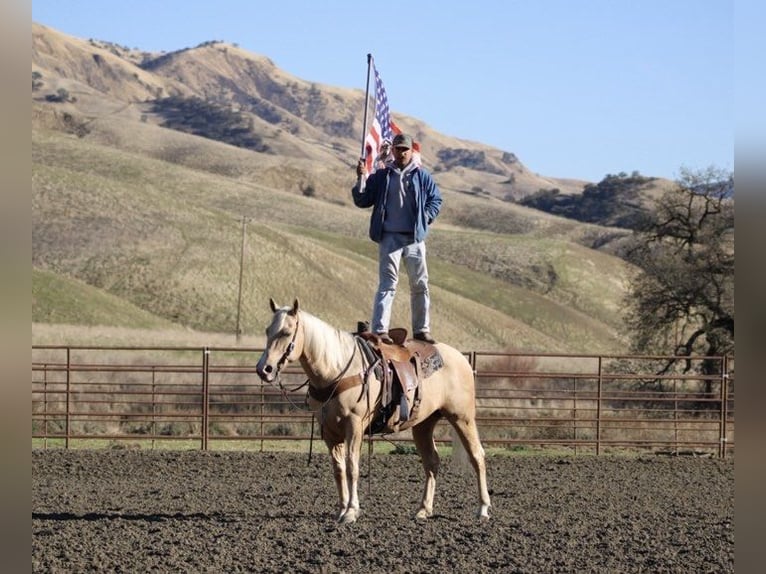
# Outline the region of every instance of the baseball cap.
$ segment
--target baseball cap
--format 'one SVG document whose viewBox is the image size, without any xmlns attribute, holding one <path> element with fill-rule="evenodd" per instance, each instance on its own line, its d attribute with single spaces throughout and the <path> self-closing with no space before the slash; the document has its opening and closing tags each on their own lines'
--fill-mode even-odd
<svg viewBox="0 0 766 574">
<path fill-rule="evenodd" d="M 401 133 L 396 135 L 393 140 L 393 147 L 405 147 L 411 150 L 412 146 L 412 139 L 409 135 Z"/>
</svg>

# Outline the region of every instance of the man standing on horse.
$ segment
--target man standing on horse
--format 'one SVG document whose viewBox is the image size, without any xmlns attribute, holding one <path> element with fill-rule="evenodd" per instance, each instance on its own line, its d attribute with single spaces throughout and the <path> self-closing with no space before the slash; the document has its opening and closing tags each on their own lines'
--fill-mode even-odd
<svg viewBox="0 0 766 574">
<path fill-rule="evenodd" d="M 403 257 L 408 276 L 411 294 L 412 327 L 415 339 L 435 343 L 430 333 L 430 301 L 425 241 L 429 226 L 439 214 L 442 202 L 441 194 L 430 173 L 413 160 L 413 142 L 411 136 L 399 133 L 393 140 L 393 160 L 373 173 L 364 181 L 365 166 L 364 159 L 360 159 L 357 168 L 358 183 L 352 188 L 352 196 L 356 206 L 362 208 L 373 207 L 369 233 L 371 239 L 379 244 L 379 285 L 374 299 L 371 330 L 385 343 L 393 343 L 388 331 L 397 284 L 400 263 Z"/>
</svg>

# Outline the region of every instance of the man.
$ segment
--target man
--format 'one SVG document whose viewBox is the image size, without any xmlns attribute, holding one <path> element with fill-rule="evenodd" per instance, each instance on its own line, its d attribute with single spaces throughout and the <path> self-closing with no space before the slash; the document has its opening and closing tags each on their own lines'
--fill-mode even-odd
<svg viewBox="0 0 766 574">
<path fill-rule="evenodd" d="M 379 244 L 379 283 L 373 306 L 371 330 L 385 343 L 393 343 L 388 332 L 400 264 L 403 257 L 408 275 L 411 295 L 411 315 L 414 338 L 431 343 L 435 342 L 430 333 L 430 302 L 426 256 L 425 239 L 430 225 L 438 216 L 442 202 L 441 194 L 430 173 L 413 161 L 413 142 L 411 136 L 399 133 L 393 140 L 393 161 L 373 173 L 363 182 L 365 162 L 360 158 L 357 168 L 358 183 L 352 188 L 352 196 L 356 206 L 362 208 L 373 207 L 369 232 L 370 238 Z"/>
</svg>

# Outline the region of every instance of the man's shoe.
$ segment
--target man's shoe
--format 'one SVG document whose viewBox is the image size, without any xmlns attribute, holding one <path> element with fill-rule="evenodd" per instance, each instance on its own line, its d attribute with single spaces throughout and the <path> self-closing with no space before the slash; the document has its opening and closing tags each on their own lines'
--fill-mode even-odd
<svg viewBox="0 0 766 574">
<path fill-rule="evenodd" d="M 356 334 L 360 334 L 369 332 L 370 330 L 370 326 L 369 321 L 358 321 L 357 323 L 357 327 Z"/>
<path fill-rule="evenodd" d="M 414 339 L 422 341 L 433 344 L 436 343 L 435 339 L 431 336 L 429 332 L 422 332 L 414 334 Z"/>
<path fill-rule="evenodd" d="M 389 336 L 388 332 L 383 332 L 381 333 L 377 333 L 377 336 L 380 342 L 383 343 L 390 344 L 394 344 L 394 343 L 393 339 Z"/>
</svg>

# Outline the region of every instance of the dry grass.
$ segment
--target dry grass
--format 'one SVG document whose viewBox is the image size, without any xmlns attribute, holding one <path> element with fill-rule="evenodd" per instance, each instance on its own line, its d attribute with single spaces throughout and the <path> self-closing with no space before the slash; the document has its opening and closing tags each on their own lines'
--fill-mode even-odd
<svg viewBox="0 0 766 574">
<path fill-rule="evenodd" d="M 306 308 L 334 325 L 351 329 L 368 315 L 376 280 L 376 247 L 366 237 L 369 212 L 354 208 L 192 169 L 46 131 L 33 131 L 33 261 L 37 269 L 69 275 L 166 321 L 199 331 L 235 332 L 242 214 L 248 217 L 242 288 L 241 326 L 246 334 L 260 333 L 269 319 L 268 297 L 287 302 L 298 296 Z M 437 222 L 429 239 L 435 331 L 453 345 L 477 348 L 535 348 L 543 350 L 615 350 L 621 346 L 619 305 L 628 268 L 620 259 L 582 247 L 570 239 L 578 225 L 566 221 L 558 234 L 539 231 L 542 226 L 550 229 L 550 216 L 531 215 L 525 233 L 501 233 L 449 224 L 452 198 L 445 192 L 444 224 Z M 35 300 L 34 321 L 99 324 L 87 318 L 93 313 L 74 311 L 57 320 L 51 309 L 81 306 L 90 296 L 72 302 L 72 294 L 65 291 Z M 406 281 L 404 277 L 394 312 L 394 322 L 408 327 L 409 312 Z M 475 210 L 499 211 L 479 198 Z M 480 225 L 481 218 L 475 214 L 472 225 Z M 204 148 L 207 143 L 188 138 Z"/>
<path fill-rule="evenodd" d="M 52 324 L 44 323 L 31 323 L 33 345 L 50 346 L 131 346 L 140 347 L 145 346 L 194 347 L 225 347 L 237 344 L 246 347 L 263 347 L 266 337 L 262 334 L 246 334 L 241 336 L 239 344 L 234 333 L 201 332 L 182 328 L 150 328 L 145 329 L 122 326 L 94 326 L 63 323 Z"/>
</svg>

